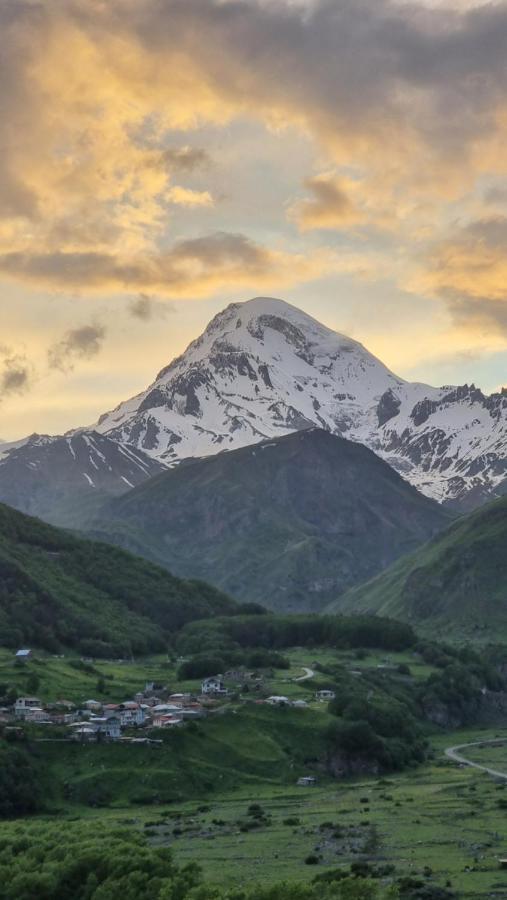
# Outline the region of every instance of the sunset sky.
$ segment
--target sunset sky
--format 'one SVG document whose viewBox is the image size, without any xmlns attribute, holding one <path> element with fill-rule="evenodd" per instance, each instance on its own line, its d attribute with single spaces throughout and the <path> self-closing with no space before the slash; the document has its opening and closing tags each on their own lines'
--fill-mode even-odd
<svg viewBox="0 0 507 900">
<path fill-rule="evenodd" d="M 228 303 L 259 295 L 281 296 L 336 329 L 358 339 L 402 377 L 437 384 L 473 382 L 489 392 L 507 383 L 507 2 L 355 0 L 0 0 L 0 438 L 13 439 L 31 432 L 55 433 L 92 422 L 102 413 L 145 386 Z"/>
</svg>

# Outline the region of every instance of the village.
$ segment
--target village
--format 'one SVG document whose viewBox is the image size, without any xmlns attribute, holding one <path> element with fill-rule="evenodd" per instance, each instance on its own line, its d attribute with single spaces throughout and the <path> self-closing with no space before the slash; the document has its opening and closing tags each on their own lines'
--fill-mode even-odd
<svg viewBox="0 0 507 900">
<path fill-rule="evenodd" d="M 152 736 L 154 729 L 173 729 L 214 714 L 226 712 L 235 702 L 246 702 L 240 690 L 245 689 L 248 702 L 300 709 L 308 708 L 309 700 L 276 694 L 267 695 L 265 682 L 259 673 L 239 669 L 203 678 L 197 690 L 176 692 L 155 682 L 148 682 L 131 697 L 119 702 L 112 702 L 107 699 L 86 699 L 79 703 L 62 698 L 46 704 L 38 696 L 18 696 L 10 706 L 0 707 L 0 727 L 4 733 L 15 732 L 24 724 L 64 729 L 64 739 L 85 743 L 122 741 L 143 743 L 158 743 L 157 738 Z M 327 703 L 336 696 L 332 690 L 318 690 L 313 693 L 314 702 Z M 26 662 L 30 657 L 30 651 L 24 650 L 15 655 Z"/>
</svg>

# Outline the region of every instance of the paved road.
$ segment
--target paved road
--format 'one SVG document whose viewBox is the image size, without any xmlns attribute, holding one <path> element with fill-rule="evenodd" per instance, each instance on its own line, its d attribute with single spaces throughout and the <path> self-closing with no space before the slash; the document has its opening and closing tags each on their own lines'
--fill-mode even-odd
<svg viewBox="0 0 507 900">
<path fill-rule="evenodd" d="M 489 745 L 499 745 L 507 743 L 507 739 L 492 739 L 472 742 L 451 747 L 445 749 L 445 755 L 454 761 L 483 771 L 497 778 L 507 779 L 507 773 L 499 771 L 469 760 L 459 752 L 469 747 Z"/>
<path fill-rule="evenodd" d="M 304 672 L 304 674 L 294 679 L 294 681 L 299 682 L 305 681 L 314 677 L 315 673 L 311 668 L 306 667 L 302 667 Z"/>
</svg>

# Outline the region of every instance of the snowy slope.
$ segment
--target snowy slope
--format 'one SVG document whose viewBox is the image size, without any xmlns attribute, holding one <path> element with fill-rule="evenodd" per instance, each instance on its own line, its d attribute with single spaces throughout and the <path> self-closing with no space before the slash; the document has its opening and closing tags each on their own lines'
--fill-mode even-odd
<svg viewBox="0 0 507 900">
<path fill-rule="evenodd" d="M 182 355 L 161 371 L 152 385 L 145 391 L 101 417 L 94 428 L 111 439 L 131 444 L 168 466 L 185 458 L 208 455 L 315 425 L 368 445 L 426 494 L 438 500 L 474 505 L 503 490 L 507 482 L 507 391 L 487 397 L 473 386 L 433 388 L 423 384 L 410 384 L 397 377 L 359 343 L 333 331 L 291 305 L 273 298 L 256 298 L 245 303 L 233 303 L 212 320 L 201 337 L 194 341 Z"/>
<path fill-rule="evenodd" d="M 60 437 L 33 435 L 26 440 L 0 445 L 0 500 L 22 511 L 61 525 L 73 524 L 88 501 L 95 502 L 105 495 L 113 496 L 126 492 L 162 470 L 162 465 L 139 449 L 113 441 L 106 436 L 91 431 Z"/>
</svg>

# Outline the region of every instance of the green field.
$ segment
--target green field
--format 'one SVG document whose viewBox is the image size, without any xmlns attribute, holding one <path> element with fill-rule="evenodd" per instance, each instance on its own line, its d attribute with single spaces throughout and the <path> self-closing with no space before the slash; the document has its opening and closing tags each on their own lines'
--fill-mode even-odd
<svg viewBox="0 0 507 900">
<path fill-rule="evenodd" d="M 149 845 L 171 847 L 178 863 L 199 862 L 206 880 L 226 887 L 254 881 L 268 885 L 284 879 L 306 881 L 329 868 L 346 867 L 358 860 L 395 865 L 397 874 L 420 875 L 440 885 L 450 883 L 461 898 L 505 897 L 505 878 L 499 870 L 498 858 L 507 852 L 507 814 L 501 801 L 507 800 L 507 788 L 473 769 L 464 769 L 443 759 L 442 748 L 450 742 L 492 738 L 498 731 L 466 731 L 436 738 L 434 762 L 385 779 L 371 778 L 338 782 L 322 777 L 315 788 L 298 788 L 294 781 L 300 769 L 286 759 L 273 711 L 255 711 L 249 722 L 241 722 L 241 732 L 235 731 L 233 720 L 208 723 L 209 733 L 204 739 L 192 732 L 161 748 L 106 746 L 38 745 L 49 772 L 56 766 L 65 783 L 79 788 L 79 793 L 59 809 L 58 822 L 79 820 L 91 833 L 99 822 L 113 829 L 121 825 L 145 835 Z M 169 790 L 162 801 L 148 805 L 132 801 L 142 798 L 143 791 L 156 791 L 177 782 L 188 800 L 169 802 Z M 33 829 L 51 827 L 53 816 L 0 824 L 0 839 L 14 828 L 19 836 Z M 317 713 L 303 710 L 304 726 L 292 735 L 306 752 L 311 752 L 313 724 Z M 99 784 L 111 787 L 115 796 L 104 809 L 86 805 Z M 259 827 L 245 831 L 245 823 L 253 821 L 248 807 L 253 803 L 262 806 L 263 816 Z M 284 723 L 283 730 L 299 728 L 292 712 L 291 723 Z M 319 857 L 315 866 L 304 863 L 309 854 Z M 206 745 L 191 751 L 191 741 Z"/>
<path fill-rule="evenodd" d="M 307 699 L 307 709 L 273 708 L 251 700 L 234 701 L 202 721 L 177 730 L 154 733 L 160 744 L 134 745 L 125 743 L 84 745 L 67 742 L 59 730 L 29 729 L 28 749 L 37 766 L 46 800 L 45 814 L 0 823 L 0 842 L 14 833 L 19 839 L 62 828 L 66 821 L 92 837 L 98 828 L 125 829 L 144 838 L 150 847 L 170 847 L 178 864 L 199 863 L 206 881 L 226 889 L 256 882 L 267 886 L 283 880 L 306 882 L 327 871 L 365 861 L 376 866 L 395 866 L 391 877 L 412 876 L 452 890 L 464 898 L 506 897 L 505 882 L 498 860 L 507 854 L 507 786 L 476 770 L 462 767 L 444 758 L 445 747 L 506 736 L 504 747 L 470 748 L 469 759 L 507 771 L 507 730 L 471 728 L 456 731 L 428 730 L 431 750 L 428 762 L 385 777 L 374 775 L 336 780 L 325 773 L 323 758 L 327 729 L 335 720 L 325 705 L 314 702 L 314 690 L 334 679 L 324 670 L 349 672 L 363 673 L 351 681 L 360 685 L 390 684 L 395 691 L 407 681 L 417 685 L 436 670 L 410 651 L 396 652 L 294 648 L 284 651 L 291 668 L 264 672 L 264 691 Z M 161 655 L 138 661 L 98 661 L 87 670 L 73 657 L 40 656 L 24 666 L 15 665 L 11 653 L 0 651 L 0 681 L 24 690 L 34 673 L 39 679 L 37 693 L 45 702 L 64 697 L 78 702 L 96 695 L 98 678 L 104 679 L 106 698 L 121 701 L 154 680 L 175 690 L 199 688 L 199 681 L 178 681 L 177 662 Z M 318 784 L 310 789 L 296 786 L 298 776 L 315 774 Z M 398 665 L 409 666 L 410 676 L 397 671 Z M 303 681 L 297 681 L 309 668 L 315 674 Z M 252 813 L 251 804 L 262 807 Z"/>
</svg>

